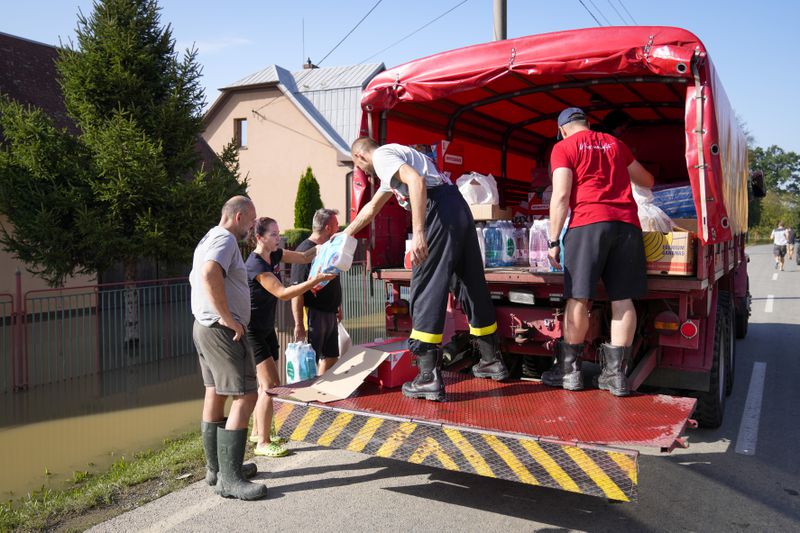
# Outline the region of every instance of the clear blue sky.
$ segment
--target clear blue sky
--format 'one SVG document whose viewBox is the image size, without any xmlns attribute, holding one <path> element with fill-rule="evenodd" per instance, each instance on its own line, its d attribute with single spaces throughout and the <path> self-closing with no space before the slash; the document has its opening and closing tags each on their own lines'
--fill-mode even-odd
<svg viewBox="0 0 800 533">
<path fill-rule="evenodd" d="M 162 22 L 172 24 L 178 46 L 182 48 L 195 43 L 199 50 L 199 61 L 203 66 L 207 100 L 210 104 L 218 95 L 217 89 L 274 63 L 290 70 L 298 70 L 306 56 L 322 66 L 348 65 L 365 61 L 386 63 L 387 68 L 429 54 L 492 40 L 492 0 L 437 0 L 383 0 L 351 35 L 325 60 L 321 60 L 375 4 L 378 0 L 304 0 L 282 1 L 258 0 L 162 0 Z M 800 153 L 800 110 L 795 96 L 800 86 L 800 62 L 798 54 L 800 3 L 794 0 L 732 1 L 716 0 L 582 0 L 604 26 L 628 24 L 680 26 L 694 32 L 705 42 L 733 105 L 760 146 L 776 145 Z M 0 31 L 50 44 L 73 37 L 78 9 L 91 13 L 92 0 L 2 0 Z M 508 37 L 513 37 L 598 25 L 578 0 L 508 0 Z M 409 38 L 387 50 L 379 52 L 457 5 L 452 11 Z"/>
</svg>

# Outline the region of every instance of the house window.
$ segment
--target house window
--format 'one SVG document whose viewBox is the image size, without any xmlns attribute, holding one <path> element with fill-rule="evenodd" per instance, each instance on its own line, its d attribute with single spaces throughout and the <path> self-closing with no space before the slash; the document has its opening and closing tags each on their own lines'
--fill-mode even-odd
<svg viewBox="0 0 800 533">
<path fill-rule="evenodd" d="M 234 142 L 237 148 L 247 148 L 247 119 L 239 118 L 241 119 L 234 119 Z"/>
</svg>

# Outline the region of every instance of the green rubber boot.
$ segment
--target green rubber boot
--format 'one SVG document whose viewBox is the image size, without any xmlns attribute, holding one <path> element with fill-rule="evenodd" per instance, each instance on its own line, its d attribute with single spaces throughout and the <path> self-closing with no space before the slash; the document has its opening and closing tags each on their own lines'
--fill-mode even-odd
<svg viewBox="0 0 800 533">
<path fill-rule="evenodd" d="M 201 432 L 206 460 L 207 460 L 205 480 L 209 486 L 216 486 L 219 468 L 217 453 L 217 428 L 224 428 L 225 421 L 219 422 L 203 422 L 201 424 Z M 254 477 L 257 473 L 257 466 L 253 463 L 242 464 L 242 475 L 248 479 Z"/>
<path fill-rule="evenodd" d="M 248 482 L 242 475 L 241 471 L 247 439 L 247 429 L 235 430 L 228 430 L 221 428 L 217 428 L 217 452 L 219 464 L 219 473 L 215 491 L 221 496 L 228 498 L 235 498 L 243 500 L 256 500 L 267 496 L 267 488 L 264 484 Z"/>
</svg>

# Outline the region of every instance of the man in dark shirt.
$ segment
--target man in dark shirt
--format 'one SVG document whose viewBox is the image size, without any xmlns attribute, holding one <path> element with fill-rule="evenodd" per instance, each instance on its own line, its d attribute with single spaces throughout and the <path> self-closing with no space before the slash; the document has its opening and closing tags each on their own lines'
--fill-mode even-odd
<svg viewBox="0 0 800 533">
<path fill-rule="evenodd" d="M 295 323 L 295 342 L 307 339 L 317 354 L 318 365 L 318 375 L 322 374 L 336 363 L 339 357 L 338 334 L 338 323 L 341 319 L 342 289 L 340 279 L 336 277 L 318 291 L 311 291 L 292 299 L 292 310 Z M 339 231 L 338 210 L 322 208 L 315 213 L 312 224 L 312 235 L 298 246 L 296 251 L 301 252 L 326 242 Z M 296 284 L 307 280 L 310 270 L 310 264 L 293 264 L 291 272 L 291 283 Z"/>
</svg>

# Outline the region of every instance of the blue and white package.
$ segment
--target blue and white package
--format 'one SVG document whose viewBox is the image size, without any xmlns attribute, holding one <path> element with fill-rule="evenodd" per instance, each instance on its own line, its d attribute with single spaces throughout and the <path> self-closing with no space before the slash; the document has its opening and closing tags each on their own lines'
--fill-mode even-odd
<svg viewBox="0 0 800 533">
<path fill-rule="evenodd" d="M 343 233 L 334 236 L 327 242 L 318 247 L 316 256 L 312 263 L 309 274 L 309 280 L 321 272 L 326 273 L 338 273 L 349 270 L 352 264 L 353 257 L 357 244 L 357 240 L 351 236 Z M 314 289 L 318 289 L 325 286 L 329 281 L 326 280 L 319 283 Z"/>
<path fill-rule="evenodd" d="M 691 185 L 659 189 L 652 189 L 653 203 L 671 218 L 696 218 L 697 216 L 693 198 Z"/>
</svg>

